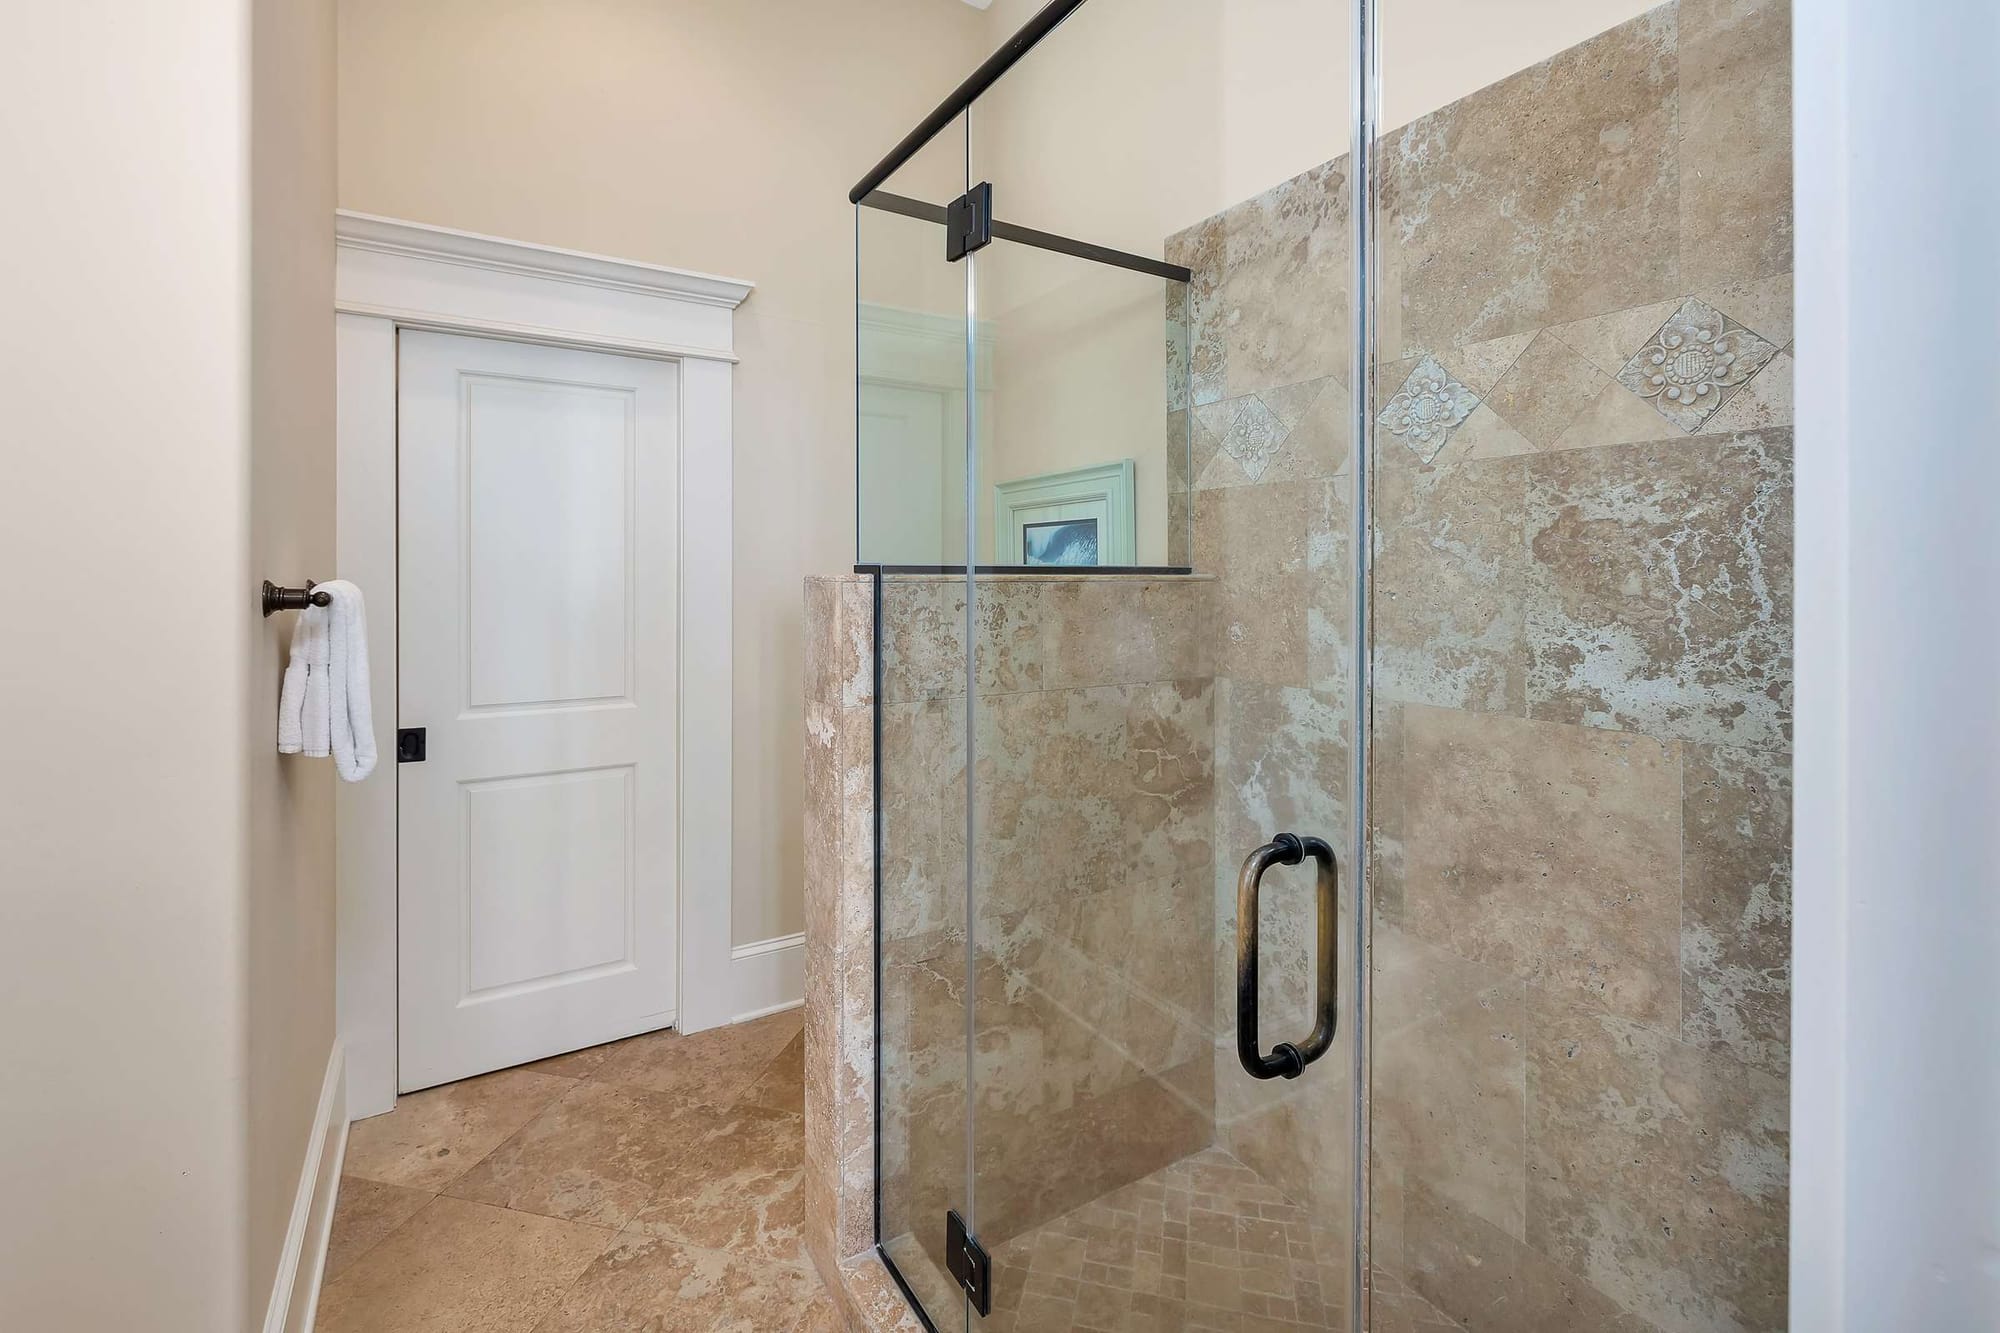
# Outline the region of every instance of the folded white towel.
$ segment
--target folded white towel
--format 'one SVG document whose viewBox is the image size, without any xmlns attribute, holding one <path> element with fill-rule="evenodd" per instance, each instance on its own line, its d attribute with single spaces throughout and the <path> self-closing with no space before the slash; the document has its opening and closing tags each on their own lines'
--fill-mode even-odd
<svg viewBox="0 0 2000 1333">
<path fill-rule="evenodd" d="M 295 619 L 289 657 L 283 677 L 278 722 L 278 752 L 286 754 L 302 753 L 303 748 L 303 716 L 309 669 L 310 616 L 321 614 L 316 606 L 301 614 Z"/>
<path fill-rule="evenodd" d="M 360 781 L 372 772 L 378 759 L 373 728 L 364 599 L 354 584 L 337 580 L 315 585 L 331 598 L 328 607 L 308 606 L 298 614 L 281 692 L 278 723 L 278 748 L 281 753 L 334 758 L 337 774 L 346 782 Z"/>
<path fill-rule="evenodd" d="M 377 762 L 377 749 L 373 730 L 372 705 L 364 600 L 360 589 L 349 581 L 333 580 L 316 586 L 328 592 L 332 600 L 326 611 L 325 626 L 331 748 L 338 775 L 346 782 L 358 782 L 371 774 Z"/>
<path fill-rule="evenodd" d="M 298 613 L 305 635 L 306 674 L 301 712 L 301 753 L 309 757 L 327 757 L 330 753 L 331 700 L 329 676 L 329 646 L 328 621 L 330 608 L 310 606 Z"/>
</svg>

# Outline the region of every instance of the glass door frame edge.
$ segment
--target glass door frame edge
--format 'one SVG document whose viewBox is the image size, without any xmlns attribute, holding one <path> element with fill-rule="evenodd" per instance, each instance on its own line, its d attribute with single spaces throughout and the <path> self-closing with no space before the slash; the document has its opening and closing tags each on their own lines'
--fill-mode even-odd
<svg viewBox="0 0 2000 1333">
<path fill-rule="evenodd" d="M 1366 1333 L 1372 1318 L 1370 1132 L 1370 1024 L 1372 907 L 1369 892 L 1370 817 L 1369 778 L 1373 714 L 1371 620 L 1373 539 L 1370 460 L 1373 441 L 1375 345 L 1375 144 L 1379 97 L 1379 6 L 1388 0 L 1350 0 L 1350 194 L 1353 334 L 1351 360 L 1352 451 L 1351 544 L 1354 596 L 1352 621 L 1353 681 L 1353 743 L 1350 749 L 1349 793 L 1353 940 L 1352 1072 L 1349 1327 L 1356 1333 Z"/>
</svg>

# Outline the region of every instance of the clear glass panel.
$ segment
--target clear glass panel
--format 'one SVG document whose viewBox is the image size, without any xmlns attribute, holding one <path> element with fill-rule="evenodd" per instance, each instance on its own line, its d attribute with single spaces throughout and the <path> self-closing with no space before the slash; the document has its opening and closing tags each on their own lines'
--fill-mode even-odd
<svg viewBox="0 0 2000 1333">
<path fill-rule="evenodd" d="M 877 1239 L 886 1258 L 937 1327 L 964 1327 L 965 1302 L 943 1259 L 946 1210 L 963 1207 L 968 1156 L 964 970 L 965 651 L 963 578 L 942 567 L 962 564 L 967 532 L 964 503 L 968 401 L 965 267 L 946 262 L 942 209 L 963 190 L 965 138 L 962 122 L 945 131 L 857 211 L 857 559 L 885 567 L 878 578 L 876 723 L 877 895 Z"/>
<path fill-rule="evenodd" d="M 879 785 L 879 1156 L 878 1235 L 888 1258 L 940 1328 L 961 1320 L 962 1298 L 945 1265 L 943 1247 L 946 1210 L 964 1207 L 967 1148 L 964 843 L 965 777 L 962 581 L 953 575 L 890 573 L 880 577 L 882 663 L 877 774 Z"/>
<path fill-rule="evenodd" d="M 1384 2 L 1373 629 L 1372 1231 L 1377 1328 L 1776 1330 L 1786 1326 L 1791 362 L 1788 15 L 1785 0 L 1567 5 L 1528 0 L 1457 7 L 1446 25 L 1434 0 Z"/>
<path fill-rule="evenodd" d="M 930 566 L 962 564 L 964 550 L 967 286 L 964 265 L 946 262 L 942 209 L 963 190 L 965 133 L 962 117 L 895 174 L 870 201 L 856 208 L 857 562 L 867 564 Z"/>
<path fill-rule="evenodd" d="M 976 255 L 978 336 L 991 347 L 992 381 L 978 424 L 977 558 L 997 564 L 1094 540 L 1102 562 L 1191 567 L 1192 573 L 990 572 L 973 580 L 970 812 L 975 1226 L 994 1263 L 995 1328 L 1350 1329 L 1354 1236 L 1354 990 L 1338 991 L 1335 1037 L 1299 1078 L 1253 1078 L 1238 1056 L 1240 946 L 1257 942 L 1260 1051 L 1306 1040 L 1320 1018 L 1319 881 L 1303 866 L 1274 866 L 1262 881 L 1257 921 L 1238 930 L 1238 873 L 1247 855 L 1287 833 L 1324 841 L 1338 866 L 1336 965 L 1354 947 L 1356 838 L 1349 800 L 1355 734 L 1351 253 L 1342 5 L 1258 7 L 1092 0 L 980 101 L 973 114 L 970 179 L 991 181 L 999 220 L 1191 270 L 1186 283 L 1001 236 Z M 1132 461 L 1130 545 L 1113 545 L 1113 518 L 1056 492 L 1045 511 L 1010 495 L 1128 460 Z"/>
</svg>

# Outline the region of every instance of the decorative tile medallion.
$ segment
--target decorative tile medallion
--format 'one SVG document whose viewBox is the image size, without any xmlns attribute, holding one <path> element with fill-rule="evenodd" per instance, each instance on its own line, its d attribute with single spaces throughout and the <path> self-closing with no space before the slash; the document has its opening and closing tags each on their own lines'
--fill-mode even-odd
<svg viewBox="0 0 2000 1333">
<path fill-rule="evenodd" d="M 1659 413 L 1688 433 L 1694 433 L 1777 353 L 1778 348 L 1697 298 L 1689 298 L 1624 367 L 1618 377 L 1623 385 L 1650 401 Z"/>
<path fill-rule="evenodd" d="M 1432 356 L 1425 355 L 1378 417 L 1379 424 L 1402 439 L 1426 464 L 1437 456 L 1451 430 L 1464 421 L 1478 404 L 1478 397 L 1466 386 L 1451 376 Z"/>
</svg>

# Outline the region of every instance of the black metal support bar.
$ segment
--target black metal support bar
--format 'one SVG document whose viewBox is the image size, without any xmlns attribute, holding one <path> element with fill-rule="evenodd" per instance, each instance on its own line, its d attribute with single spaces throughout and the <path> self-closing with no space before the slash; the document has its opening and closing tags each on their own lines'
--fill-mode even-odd
<svg viewBox="0 0 2000 1333">
<path fill-rule="evenodd" d="M 858 201 L 859 205 L 945 226 L 948 220 L 948 207 L 878 189 Z"/>
<path fill-rule="evenodd" d="M 1051 0 L 970 75 L 853 187 L 849 196 L 850 203 L 858 203 L 875 191 L 1020 59 L 1082 5 L 1086 0 Z"/>
<path fill-rule="evenodd" d="M 995 219 L 990 223 L 993 238 L 1054 252 L 1167 280 L 1188 283 L 1193 276 L 1189 268 Z M 864 206 L 942 225 L 948 224 L 948 207 L 877 189 L 858 202 Z"/>
<path fill-rule="evenodd" d="M 1011 576 L 1032 575 L 1066 577 L 1084 576 L 1157 577 L 1187 576 L 1194 573 L 1190 566 L 1115 566 L 983 565 L 974 566 L 974 576 Z M 942 565 L 856 563 L 852 569 L 857 575 L 890 576 L 965 576 L 965 565 Z"/>
<path fill-rule="evenodd" d="M 1131 254 L 1095 244 L 996 220 L 991 227 L 995 238 L 1063 254 L 1106 265 L 1118 267 L 1181 283 L 1191 282 L 1193 274 L 1187 267 Z"/>
</svg>

